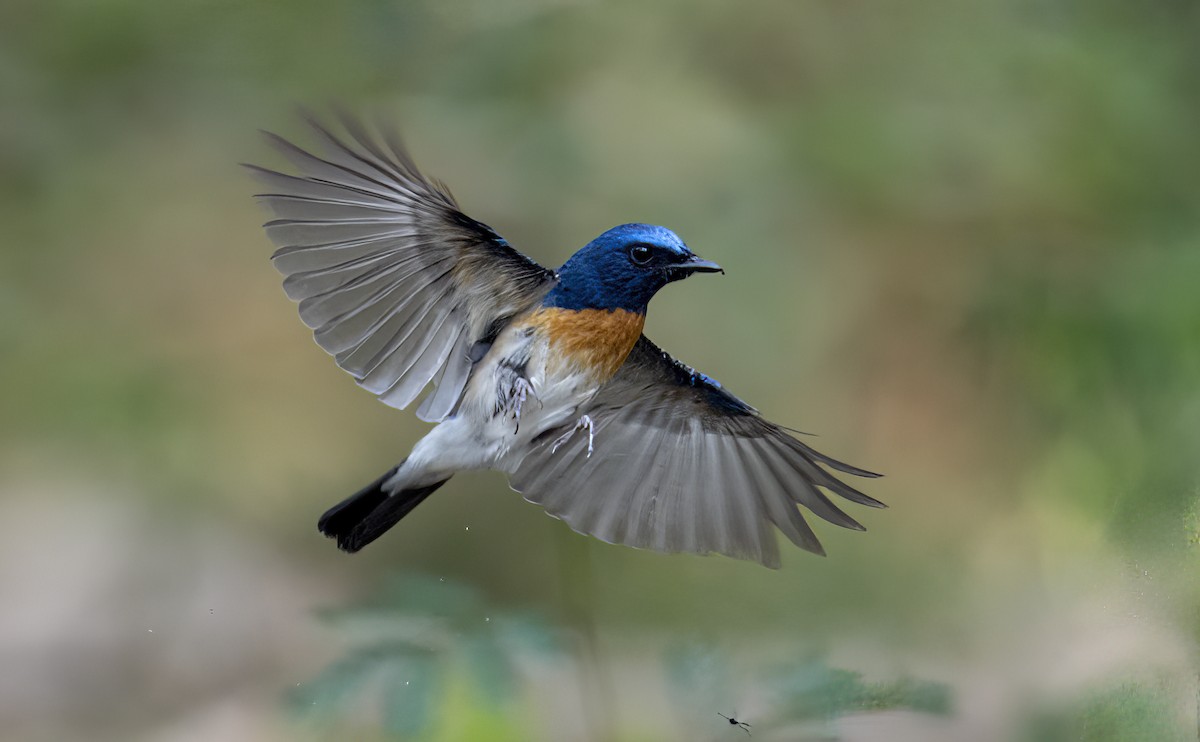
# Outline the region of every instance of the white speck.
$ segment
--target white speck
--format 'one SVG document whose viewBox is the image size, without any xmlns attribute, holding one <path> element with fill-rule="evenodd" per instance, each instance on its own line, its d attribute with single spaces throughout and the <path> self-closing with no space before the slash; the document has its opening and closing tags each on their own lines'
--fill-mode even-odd
<svg viewBox="0 0 1200 742">
<path fill-rule="evenodd" d="M 490 622 L 490 617 L 485 617 L 485 622 Z"/>
<path fill-rule="evenodd" d="M 153 630 L 151 629 L 147 629 L 147 630 L 149 633 L 153 633 Z"/>
<path fill-rule="evenodd" d="M 405 681 L 405 685 L 408 686 L 410 683 L 410 681 Z"/>
<path fill-rule="evenodd" d="M 467 531 L 469 531 L 469 526 L 466 526 L 465 529 Z"/>
<path fill-rule="evenodd" d="M 444 583 L 445 581 L 445 577 L 440 577 L 439 580 L 440 582 Z"/>
</svg>

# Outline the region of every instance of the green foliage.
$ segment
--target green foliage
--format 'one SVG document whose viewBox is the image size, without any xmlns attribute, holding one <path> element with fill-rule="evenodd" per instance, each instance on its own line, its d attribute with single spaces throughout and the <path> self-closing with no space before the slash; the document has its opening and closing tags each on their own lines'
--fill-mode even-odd
<svg viewBox="0 0 1200 742">
<path fill-rule="evenodd" d="M 1172 699 L 1163 690 L 1136 683 L 1128 683 L 1103 690 L 1093 692 L 1079 702 L 1063 708 L 1046 711 L 1031 721 L 1025 732 L 1024 739 L 1028 742 L 1056 742 L 1067 739 L 1082 742 L 1184 742 L 1195 737 L 1184 730 L 1175 715 Z"/>
<path fill-rule="evenodd" d="M 383 588 L 358 605 L 325 614 L 328 621 L 343 634 L 350 647 L 347 654 L 290 694 L 290 706 L 299 713 L 328 723 L 354 715 L 356 727 L 372 728 L 376 725 L 364 721 L 364 710 L 377 709 L 379 728 L 389 735 L 424 736 L 432 732 L 436 719 L 446 715 L 438 709 L 455 699 L 453 683 L 465 680 L 473 703 L 497 717 L 511 716 L 522 680 L 517 661 L 564 656 L 563 633 L 542 621 L 502 614 L 490 615 L 480 594 L 464 584 L 410 573 L 390 578 Z M 868 683 L 860 673 L 832 667 L 822 659 L 810 657 L 780 666 L 777 661 L 753 669 L 717 650 L 681 642 L 673 644 L 662 658 L 672 697 L 682 717 L 709 716 L 714 708 L 733 712 L 736 699 L 750 688 L 742 682 L 760 683 L 771 700 L 769 713 L 756 720 L 760 725 L 828 721 L 850 713 L 900 709 L 943 715 L 950 713 L 950 689 L 943 684 L 910 678 Z"/>
<path fill-rule="evenodd" d="M 945 684 L 908 678 L 879 682 L 867 682 L 860 673 L 831 667 L 821 658 L 811 658 L 773 669 L 768 686 L 777 698 L 785 718 L 794 720 L 827 719 L 854 712 L 905 709 L 941 715 L 951 712 L 951 695 L 949 687 Z"/>
<path fill-rule="evenodd" d="M 788 725 L 832 720 L 851 713 L 902 709 L 943 716 L 951 713 L 951 690 L 947 684 L 904 677 L 889 681 L 867 682 L 861 673 L 830 666 L 823 657 L 809 656 L 784 664 L 775 659 L 748 667 L 744 662 L 733 662 L 721 651 L 692 644 L 676 644 L 665 655 L 667 676 L 677 704 L 689 714 L 724 708 L 726 713 L 733 711 L 738 698 L 760 689 L 770 700 L 766 715 L 755 720 L 760 725 Z"/>
<path fill-rule="evenodd" d="M 380 701 L 383 709 L 383 728 L 389 732 L 403 735 L 418 734 L 425 731 L 430 724 L 435 707 L 442 694 L 439 685 L 439 667 L 433 656 L 408 653 L 397 653 L 392 657 L 381 658 L 381 664 L 386 663 L 386 672 Z"/>
<path fill-rule="evenodd" d="M 293 691 L 289 703 L 296 711 L 328 720 L 362 712 L 372 699 L 378 710 L 381 727 L 386 733 L 406 737 L 427 735 L 441 714 L 439 708 L 452 696 L 449 685 L 453 677 L 466 677 L 472 699 L 499 714 L 516 700 L 521 680 L 516 664 L 519 659 L 551 658 L 561 653 L 558 634 L 542 622 L 518 615 L 489 613 L 482 595 L 467 585 L 430 576 L 409 574 L 394 576 L 362 603 L 325 613 L 325 618 L 351 646 L 347 656 L 326 668 L 315 680 Z"/>
<path fill-rule="evenodd" d="M 727 657 L 718 650 L 701 647 L 695 644 L 682 642 L 672 645 L 666 652 L 664 660 L 667 677 L 677 702 L 683 705 L 693 703 L 702 708 L 715 708 L 728 701 L 732 696 L 730 663 Z"/>
</svg>

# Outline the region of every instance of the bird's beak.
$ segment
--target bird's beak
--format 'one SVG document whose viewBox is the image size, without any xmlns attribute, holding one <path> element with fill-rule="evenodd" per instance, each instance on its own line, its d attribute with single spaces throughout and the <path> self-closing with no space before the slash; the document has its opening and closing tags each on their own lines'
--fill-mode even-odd
<svg viewBox="0 0 1200 742">
<path fill-rule="evenodd" d="M 681 277 L 695 273 L 724 273 L 723 268 L 714 262 L 702 259 L 697 256 L 693 255 L 683 261 L 669 266 L 669 269 L 674 273 L 678 273 Z"/>
</svg>

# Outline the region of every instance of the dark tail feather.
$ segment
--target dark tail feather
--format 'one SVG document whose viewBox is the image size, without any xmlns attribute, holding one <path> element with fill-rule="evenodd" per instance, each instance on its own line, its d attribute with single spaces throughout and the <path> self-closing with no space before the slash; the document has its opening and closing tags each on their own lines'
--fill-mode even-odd
<svg viewBox="0 0 1200 742">
<path fill-rule="evenodd" d="M 380 536 L 398 522 L 433 492 L 443 485 L 448 479 L 430 485 L 404 490 L 390 494 L 382 490 L 382 486 L 400 467 L 395 467 L 355 494 L 328 510 L 319 520 L 318 528 L 321 533 L 337 540 L 338 548 L 351 553 L 357 552 Z"/>
</svg>

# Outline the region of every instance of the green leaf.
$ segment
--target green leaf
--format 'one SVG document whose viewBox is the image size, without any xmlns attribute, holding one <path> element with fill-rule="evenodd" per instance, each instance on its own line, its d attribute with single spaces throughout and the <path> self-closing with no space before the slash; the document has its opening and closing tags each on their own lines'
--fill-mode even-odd
<svg viewBox="0 0 1200 742">
<path fill-rule="evenodd" d="M 407 735 L 423 734 L 429 727 L 436 703 L 439 697 L 441 674 L 439 665 L 431 655 L 411 654 L 402 659 L 396 658 L 386 668 L 381 696 L 383 725 L 386 730 L 392 733 Z"/>
<path fill-rule="evenodd" d="M 473 682 L 483 698 L 495 706 L 511 701 L 514 695 L 516 676 L 511 660 L 495 641 L 489 631 L 472 637 L 461 645 L 460 649 L 463 654 Z"/>
<path fill-rule="evenodd" d="M 354 653 L 324 669 L 318 676 L 308 683 L 299 685 L 288 694 L 287 702 L 294 712 L 327 716 L 342 713 L 348 704 L 348 697 L 355 693 L 378 673 L 379 665 L 372 657 L 363 653 Z"/>
<path fill-rule="evenodd" d="M 668 649 L 665 660 L 668 681 L 677 698 L 688 706 L 711 708 L 721 706 L 730 702 L 729 691 L 730 684 L 726 658 L 719 652 L 710 648 L 692 643 L 680 643 Z"/>
<path fill-rule="evenodd" d="M 561 654 L 565 651 L 560 631 L 540 618 L 528 615 L 494 616 L 491 622 L 498 641 L 509 653 L 518 655 L 522 654 L 539 655 L 543 657 Z"/>
<path fill-rule="evenodd" d="M 948 713 L 951 705 L 951 694 L 948 687 L 939 683 L 906 678 L 891 682 L 867 683 L 859 673 L 831 667 L 824 660 L 810 659 L 775 674 L 774 686 L 779 694 L 779 701 L 790 718 L 800 720 L 824 718 L 828 719 L 856 711 L 894 709 L 900 708 L 939 714 Z"/>
</svg>

